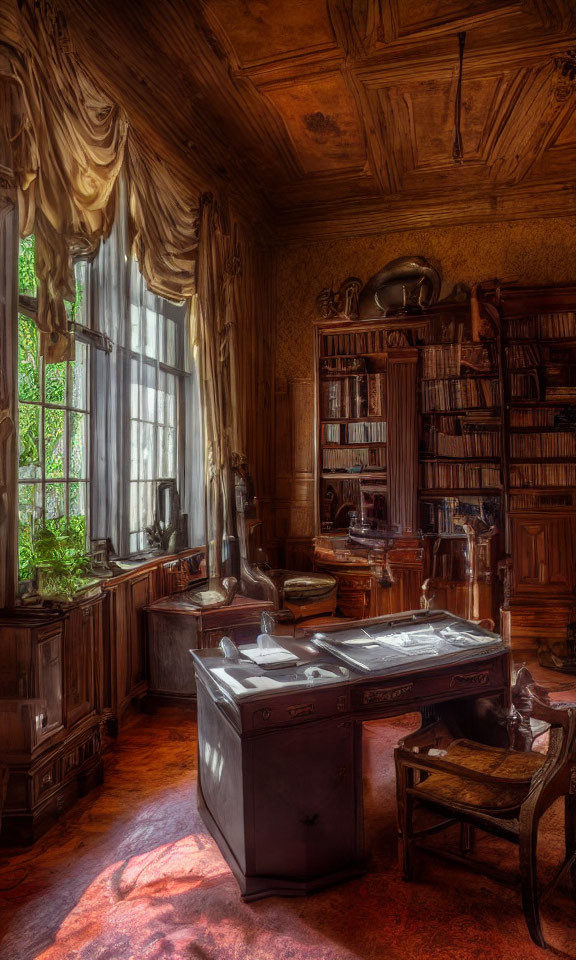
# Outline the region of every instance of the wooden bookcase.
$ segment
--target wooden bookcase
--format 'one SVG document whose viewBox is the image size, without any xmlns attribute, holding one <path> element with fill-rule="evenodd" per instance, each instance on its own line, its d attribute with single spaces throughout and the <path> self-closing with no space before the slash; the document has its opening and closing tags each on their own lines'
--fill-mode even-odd
<svg viewBox="0 0 576 960">
<path fill-rule="evenodd" d="M 505 363 L 505 437 L 508 462 L 508 537 L 511 573 L 509 610 L 506 615 L 513 644 L 538 641 L 541 662 L 549 666 L 576 670 L 576 657 L 570 624 L 576 620 L 576 559 L 574 545 L 576 530 L 576 287 L 552 287 L 539 289 L 522 288 L 503 291 L 502 307 Z"/>
<path fill-rule="evenodd" d="M 326 320 L 316 326 L 317 534 L 336 539 L 346 534 L 351 511 L 396 526 L 402 538 L 421 543 L 424 596 L 460 615 L 491 618 L 521 648 L 538 643 L 542 662 L 561 668 L 576 669 L 576 654 L 571 638 L 576 608 L 576 286 L 541 288 L 503 288 L 498 307 L 500 321 L 485 322 L 474 339 L 469 303 L 442 303 L 417 316 L 390 317 L 376 321 Z M 411 605 L 420 605 L 413 586 L 408 596 Z"/>
</svg>

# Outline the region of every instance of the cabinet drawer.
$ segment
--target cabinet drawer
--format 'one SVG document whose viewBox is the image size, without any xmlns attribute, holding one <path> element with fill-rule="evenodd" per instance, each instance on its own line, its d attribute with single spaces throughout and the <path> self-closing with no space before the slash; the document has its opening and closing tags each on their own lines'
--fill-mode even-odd
<svg viewBox="0 0 576 960">
<path fill-rule="evenodd" d="M 50 793 L 59 786 L 61 778 L 60 773 L 60 762 L 59 758 L 53 758 L 43 764 L 33 773 L 32 782 L 32 800 L 33 804 L 37 803 L 42 798 Z"/>
</svg>

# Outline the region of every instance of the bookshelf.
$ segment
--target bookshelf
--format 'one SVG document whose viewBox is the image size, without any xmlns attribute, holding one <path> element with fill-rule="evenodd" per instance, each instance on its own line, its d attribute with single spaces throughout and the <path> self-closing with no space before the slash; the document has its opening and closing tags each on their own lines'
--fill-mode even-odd
<svg viewBox="0 0 576 960">
<path fill-rule="evenodd" d="M 319 527 L 321 532 L 339 533 L 348 530 L 350 513 L 363 514 L 385 523 L 388 518 L 387 498 L 388 486 L 387 459 L 388 431 L 386 397 L 387 356 L 383 348 L 383 332 L 375 329 L 358 331 L 322 329 L 318 336 L 319 488 Z"/>
<path fill-rule="evenodd" d="M 469 303 L 441 303 L 415 318 L 404 316 L 375 321 L 328 320 L 316 323 L 317 437 L 317 534 L 342 538 L 348 530 L 350 511 L 397 527 L 406 544 L 421 545 L 422 563 L 412 563 L 411 588 L 403 593 L 404 601 L 418 607 L 422 591 L 458 614 L 492 617 L 517 648 L 528 648 L 538 642 L 542 664 L 576 670 L 576 627 L 576 501 L 576 285 L 541 288 L 503 287 L 498 305 L 499 322 L 484 323 L 473 337 Z M 476 592 L 470 608 L 471 587 L 462 587 L 462 569 Z"/>
<path fill-rule="evenodd" d="M 503 291 L 502 305 L 505 376 L 505 438 L 509 463 L 509 547 L 511 573 L 510 598 L 505 616 L 512 641 L 518 645 L 538 641 L 540 661 L 548 666 L 572 670 L 576 668 L 576 652 L 570 639 L 572 622 L 576 619 L 576 557 L 574 549 L 576 530 L 576 289 L 571 286 L 536 290 L 522 289 Z"/>
</svg>

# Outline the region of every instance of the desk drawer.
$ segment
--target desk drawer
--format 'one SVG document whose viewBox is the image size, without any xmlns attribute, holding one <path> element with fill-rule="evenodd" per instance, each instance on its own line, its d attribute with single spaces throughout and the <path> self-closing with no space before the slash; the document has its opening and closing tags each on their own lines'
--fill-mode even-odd
<svg viewBox="0 0 576 960">
<path fill-rule="evenodd" d="M 507 680 L 505 657 L 500 657 L 490 661 L 484 661 L 478 664 L 468 663 L 453 665 L 435 676 L 414 674 L 391 679 L 385 682 L 367 683 L 352 689 L 352 703 L 353 709 L 378 712 L 401 713 L 403 703 L 409 709 L 419 709 L 420 705 L 448 699 L 477 695 L 504 686 Z"/>
<path fill-rule="evenodd" d="M 296 725 L 311 720 L 317 720 L 347 713 L 350 709 L 350 693 L 348 687 L 327 690 L 302 690 L 289 697 L 270 699 L 265 705 L 259 706 L 255 703 L 242 705 L 242 727 L 244 731 Z"/>
</svg>

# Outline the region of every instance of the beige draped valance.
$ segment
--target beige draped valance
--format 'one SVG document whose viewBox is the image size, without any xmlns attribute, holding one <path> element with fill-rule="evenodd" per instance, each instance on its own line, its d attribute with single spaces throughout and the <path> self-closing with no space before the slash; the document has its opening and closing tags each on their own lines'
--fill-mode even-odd
<svg viewBox="0 0 576 960">
<path fill-rule="evenodd" d="M 73 258 L 93 256 L 101 239 L 109 234 L 114 217 L 117 183 L 121 169 L 126 171 L 129 192 L 133 249 L 149 288 L 157 294 L 180 301 L 194 292 L 197 200 L 175 181 L 162 159 L 147 150 L 129 124 L 124 112 L 103 94 L 71 47 L 63 18 L 47 0 L 0 0 L 0 78 L 13 85 L 12 108 L 8 122 L 12 172 L 19 202 L 21 235 L 36 233 L 38 288 L 38 320 L 46 359 L 54 361 L 66 356 L 70 347 L 64 300 L 74 300 Z"/>
</svg>

